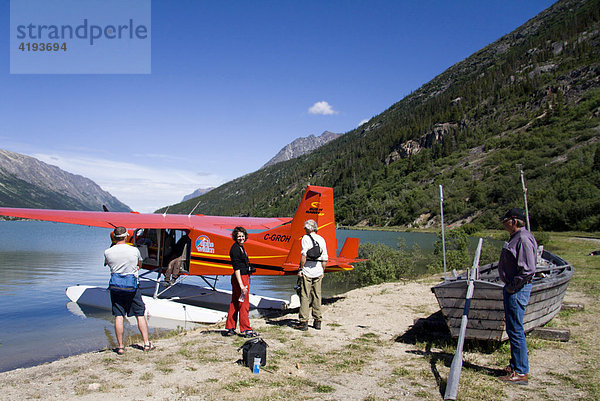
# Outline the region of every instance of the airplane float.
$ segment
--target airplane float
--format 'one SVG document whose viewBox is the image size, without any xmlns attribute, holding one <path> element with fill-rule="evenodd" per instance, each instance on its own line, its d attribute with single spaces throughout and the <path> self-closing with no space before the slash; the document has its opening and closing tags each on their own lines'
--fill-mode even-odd
<svg viewBox="0 0 600 401">
<path fill-rule="evenodd" d="M 339 254 L 335 256 L 338 246 L 335 234 L 334 202 L 332 188 L 309 185 L 304 193 L 297 210 L 293 218 L 228 217 L 222 216 L 158 214 L 143 214 L 135 212 L 105 212 L 12 208 L 0 207 L 0 215 L 107 228 L 123 226 L 128 229 L 128 242 L 139 248 L 143 259 L 142 268 L 147 271 L 141 275 L 140 285 L 149 315 L 193 322 L 212 323 L 222 320 L 226 314 L 218 310 L 207 308 L 230 303 L 231 292 L 215 289 L 218 276 L 232 274 L 233 270 L 229 256 L 229 251 L 232 244 L 231 232 L 235 226 L 242 226 L 249 231 L 247 240 L 244 245 L 252 266 L 256 268 L 254 275 L 296 275 L 300 264 L 301 239 L 304 234 L 304 222 L 309 219 L 316 220 L 318 227 L 318 232 L 325 240 L 330 255 L 325 272 L 353 270 L 353 263 L 358 262 L 358 238 L 347 238 Z M 105 288 L 85 286 L 67 287 L 66 293 L 71 300 L 80 304 L 110 309 L 109 291 Z M 173 255 L 177 242 L 185 237 L 187 244 L 183 248 L 180 277 L 174 285 L 161 279 L 170 261 L 179 255 Z M 282 309 L 290 305 L 287 301 L 250 294 L 251 308 Z M 187 276 L 200 276 L 209 287 L 183 284 L 182 280 Z M 150 273 L 157 273 L 157 279 L 150 278 Z M 160 290 L 161 285 L 167 288 Z"/>
</svg>

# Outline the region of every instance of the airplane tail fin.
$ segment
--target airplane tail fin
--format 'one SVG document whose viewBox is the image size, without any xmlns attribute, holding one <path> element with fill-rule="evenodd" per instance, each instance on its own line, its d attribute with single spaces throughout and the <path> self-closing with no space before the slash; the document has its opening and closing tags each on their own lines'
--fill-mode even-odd
<svg viewBox="0 0 600 401">
<path fill-rule="evenodd" d="M 303 196 L 295 214 L 291 222 L 260 234 L 264 242 L 270 242 L 280 248 L 285 248 L 288 252 L 287 257 L 282 267 L 285 275 L 296 272 L 300 264 L 302 247 L 301 242 L 302 237 L 305 233 L 304 224 L 307 220 L 312 219 L 318 224 L 318 234 L 324 238 L 327 246 L 329 260 L 325 271 L 345 271 L 354 269 L 352 263 L 358 262 L 365 259 L 357 259 L 359 242 L 358 238 L 347 238 L 339 256 L 336 257 L 338 245 L 335 233 L 335 219 L 333 193 L 333 189 L 328 187 L 308 186 Z"/>
<path fill-rule="evenodd" d="M 311 219 L 317 223 L 318 229 L 318 234 L 325 239 L 329 253 L 334 254 L 337 252 L 337 240 L 335 234 L 335 219 L 333 195 L 333 189 L 328 187 L 308 186 L 304 194 L 292 221 L 292 234 L 293 238 L 300 238 L 305 234 L 304 227 L 305 221 Z"/>
<path fill-rule="evenodd" d="M 330 255 L 335 255 L 337 251 L 337 240 L 335 234 L 335 219 L 333 195 L 333 189 L 328 187 L 308 186 L 302 198 L 291 224 L 292 237 L 294 238 L 294 243 L 284 266 L 293 266 L 297 267 L 300 263 L 301 239 L 305 233 L 304 224 L 307 220 L 312 219 L 317 223 L 318 229 L 318 234 L 324 238 L 327 245 L 327 250 Z"/>
<path fill-rule="evenodd" d="M 353 259 L 358 258 L 359 240 L 358 238 L 350 238 L 350 237 L 346 239 L 339 255 L 340 258 Z"/>
<path fill-rule="evenodd" d="M 301 238 L 305 234 L 304 227 L 305 220 L 313 219 L 317 223 L 318 229 L 318 234 L 322 236 L 326 241 L 328 252 L 334 255 L 337 250 L 337 241 L 335 235 L 335 224 L 333 194 L 333 188 L 314 186 L 308 186 L 303 196 L 295 214 L 291 222 L 267 231 L 260 234 L 264 241 L 271 242 L 275 245 L 284 247 L 289 250 L 287 258 L 283 266 L 284 271 L 297 269 L 300 262 Z"/>
</svg>

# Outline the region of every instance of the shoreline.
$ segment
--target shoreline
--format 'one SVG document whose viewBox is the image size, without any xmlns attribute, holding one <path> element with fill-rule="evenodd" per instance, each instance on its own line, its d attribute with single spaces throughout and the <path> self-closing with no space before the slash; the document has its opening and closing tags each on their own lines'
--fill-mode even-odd
<svg viewBox="0 0 600 401">
<path fill-rule="evenodd" d="M 194 329 L 154 340 L 155 350 L 145 353 L 134 346 L 128 346 L 125 355 L 119 356 L 107 349 L 71 356 L 29 368 L 22 368 L 0 373 L 0 382 L 5 400 L 40 399 L 83 400 L 102 400 L 111 399 L 138 400 L 143 398 L 196 400 L 285 399 L 329 400 L 438 399 L 447 377 L 452 354 L 446 349 L 456 344 L 456 340 L 413 331 L 414 319 L 425 318 L 437 312 L 439 308 L 430 288 L 440 278 L 436 276 L 409 282 L 395 282 L 360 288 L 324 300 L 323 330 L 296 331 L 291 326 L 297 319 L 297 309 L 267 317 L 250 319 L 252 326 L 268 344 L 266 365 L 257 376 L 236 362 L 242 357 L 237 350 L 247 339 L 239 337 L 222 337 L 221 332 L 225 323 Z M 582 390 L 564 384 L 556 374 L 576 369 L 579 356 L 571 350 L 577 344 L 571 343 L 550 343 L 544 347 L 531 347 L 532 382 L 524 388 L 507 387 L 494 377 L 506 365 L 507 355 L 502 353 L 489 355 L 466 347 L 459 395 L 464 399 L 485 399 L 479 391 L 472 395 L 473 388 L 486 388 L 485 393 L 492 391 L 494 399 L 511 399 L 529 394 L 553 394 L 548 398 L 569 400 L 582 399 Z M 593 305 L 593 300 L 570 289 L 567 293 L 568 301 Z"/>
<path fill-rule="evenodd" d="M 236 363 L 242 356 L 236 349 L 247 340 L 238 336 L 231 338 L 220 336 L 224 323 L 196 329 L 153 341 L 157 348 L 146 354 L 134 346 L 128 346 L 125 355 L 121 357 L 107 349 L 71 356 L 33 367 L 17 369 L 0 373 L 0 382 L 7 400 L 45 398 L 44 393 L 48 391 L 52 399 L 138 399 L 142 398 L 179 399 L 182 391 L 190 399 L 239 399 L 240 394 L 236 389 L 240 380 L 258 384 L 264 380 L 277 380 L 280 375 L 285 380 L 307 382 L 314 374 L 312 365 L 320 365 L 319 354 L 331 353 L 334 365 L 339 364 L 340 373 L 344 376 L 354 370 L 339 352 L 349 344 L 362 339 L 377 342 L 384 337 L 389 340 L 397 334 L 393 326 L 399 323 L 408 328 L 412 323 L 412 317 L 405 313 L 395 324 L 393 319 L 386 319 L 385 325 L 379 322 L 380 313 L 369 313 L 377 309 L 389 313 L 395 306 L 395 297 L 386 297 L 385 293 L 394 293 L 398 288 L 409 293 L 415 302 L 407 310 L 417 305 L 425 311 L 435 309 L 433 293 L 428 301 L 422 302 L 430 287 L 414 283 L 388 283 L 377 286 L 362 288 L 324 300 L 325 317 L 323 331 L 300 332 L 289 327 L 297 318 L 297 309 L 268 317 L 251 319 L 253 327 L 269 345 L 266 365 L 259 375 L 253 375 L 249 369 Z M 322 376 L 314 385 L 315 399 L 328 398 L 329 380 L 322 372 L 316 376 Z M 123 372 L 133 380 L 114 385 Z M 197 388 L 216 387 L 210 397 Z M 249 398 L 256 398 L 263 391 L 257 387 Z M 317 350 L 308 360 L 298 355 Z M 134 394 L 141 378 L 143 391 Z M 346 394 L 343 398 L 354 399 L 356 395 Z M 354 315 L 349 320 L 345 315 Z M 363 365 L 357 361 L 358 367 Z"/>
<path fill-rule="evenodd" d="M 91 353 L 96 353 L 110 351 L 112 348 L 99 348 L 96 346 L 90 346 L 85 350 L 77 351 L 67 354 L 55 356 L 50 356 L 34 361 L 25 363 L 24 365 L 12 367 L 6 370 L 0 370 L 0 374 L 9 372 L 20 369 L 24 369 L 35 368 L 35 367 L 45 365 L 68 358 Z M 154 341 L 170 337 L 177 334 L 177 330 L 172 329 L 154 328 L 149 327 L 151 340 Z M 135 324 L 128 323 L 126 319 L 125 337 L 129 337 L 140 338 L 141 343 L 141 337 Z M 114 336 L 114 329 L 111 328 L 110 335 Z M 112 337 L 111 340 L 115 341 Z"/>
</svg>

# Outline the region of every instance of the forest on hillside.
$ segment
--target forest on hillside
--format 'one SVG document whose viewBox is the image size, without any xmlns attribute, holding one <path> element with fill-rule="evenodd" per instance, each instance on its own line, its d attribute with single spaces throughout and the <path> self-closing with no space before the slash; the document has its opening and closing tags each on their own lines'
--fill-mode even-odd
<svg viewBox="0 0 600 401">
<path fill-rule="evenodd" d="M 307 155 L 271 166 L 227 183 L 200 197 L 170 207 L 169 212 L 187 213 L 198 203 L 196 213 L 227 215 L 288 216 L 293 215 L 306 184 L 334 187 L 337 222 L 345 225 L 400 226 L 439 225 L 439 185 L 443 185 L 445 222 L 469 223 L 483 227 L 498 227 L 498 218 L 507 208 L 524 206 L 519 169 L 523 169 L 527 188 L 532 227 L 538 230 L 600 230 L 600 0 L 564 0 L 557 3 L 519 28 L 447 70 L 367 123 Z"/>
</svg>

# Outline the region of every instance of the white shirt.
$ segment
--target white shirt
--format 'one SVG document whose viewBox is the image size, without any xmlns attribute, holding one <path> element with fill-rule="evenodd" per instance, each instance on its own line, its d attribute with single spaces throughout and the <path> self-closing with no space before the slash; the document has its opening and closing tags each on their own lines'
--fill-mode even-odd
<svg viewBox="0 0 600 401">
<path fill-rule="evenodd" d="M 142 260 L 141 255 L 138 248 L 125 244 L 117 244 L 105 250 L 104 254 L 105 258 L 105 265 L 109 266 L 111 273 L 128 274 L 134 274 L 138 277 L 138 262 Z"/>
<path fill-rule="evenodd" d="M 309 278 L 315 278 L 321 276 L 324 272 L 323 266 L 321 261 L 327 261 L 328 257 L 326 243 L 323 237 L 315 233 L 311 233 L 312 238 L 318 243 L 320 248 L 322 252 L 321 256 L 318 261 L 314 261 L 308 260 L 306 261 L 302 270 L 302 274 Z M 301 254 L 306 255 L 308 250 L 312 248 L 313 244 L 311 239 L 309 235 L 304 235 L 302 238 L 302 249 Z"/>
</svg>

